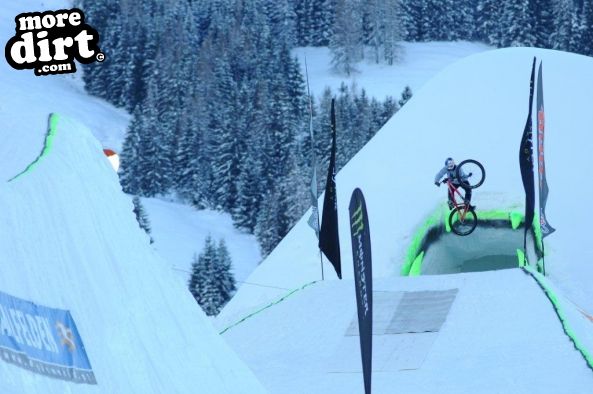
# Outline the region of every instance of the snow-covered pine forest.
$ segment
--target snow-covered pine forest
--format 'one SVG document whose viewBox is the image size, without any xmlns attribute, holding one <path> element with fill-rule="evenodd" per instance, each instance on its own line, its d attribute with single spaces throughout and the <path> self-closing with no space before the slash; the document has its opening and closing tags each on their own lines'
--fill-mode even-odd
<svg viewBox="0 0 593 394">
<path fill-rule="evenodd" d="M 309 206 L 308 192 L 311 170 L 308 100 L 304 75 L 292 49 L 305 46 L 328 46 L 331 50 L 336 73 L 356 73 L 356 64 L 364 60 L 391 65 L 405 55 L 400 46 L 402 41 L 479 41 L 494 46 L 534 46 L 571 51 L 588 55 L 593 54 L 593 0 L 368 0 L 255 0 L 161 1 L 116 2 L 105 0 L 78 0 L 90 23 L 102 33 L 103 51 L 110 55 L 101 67 L 85 67 L 84 79 L 89 92 L 129 111 L 133 116 L 122 151 L 121 183 L 127 193 L 142 196 L 172 195 L 198 208 L 213 208 L 231 213 L 236 226 L 256 235 L 264 255 L 270 252 Z M 322 96 L 313 98 L 313 126 L 320 173 L 326 170 L 329 144 L 329 100 L 337 97 L 338 139 L 338 169 L 345 164 L 408 99 L 411 92 L 396 92 L 380 101 L 355 86 L 343 86 L 337 91 L 327 90 Z M 320 187 L 325 177 L 319 176 Z"/>
</svg>

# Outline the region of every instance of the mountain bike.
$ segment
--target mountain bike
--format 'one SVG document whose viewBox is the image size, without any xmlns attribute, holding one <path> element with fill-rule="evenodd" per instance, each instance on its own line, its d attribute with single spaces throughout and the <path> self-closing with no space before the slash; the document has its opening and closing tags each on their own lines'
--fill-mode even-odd
<svg viewBox="0 0 593 394">
<path fill-rule="evenodd" d="M 477 225 L 477 216 L 471 205 L 465 202 L 465 196 L 460 193 L 459 189 L 462 185 L 454 185 L 450 179 L 447 178 L 441 182 L 447 184 L 450 199 L 453 203 L 448 220 L 451 230 L 456 234 L 462 236 L 471 234 L 475 229 Z M 481 163 L 472 159 L 461 161 L 456 169 L 456 178 L 461 180 L 460 173 L 464 173 L 467 177 L 464 181 L 464 186 L 470 189 L 474 189 L 482 185 L 485 179 L 485 170 Z"/>
</svg>

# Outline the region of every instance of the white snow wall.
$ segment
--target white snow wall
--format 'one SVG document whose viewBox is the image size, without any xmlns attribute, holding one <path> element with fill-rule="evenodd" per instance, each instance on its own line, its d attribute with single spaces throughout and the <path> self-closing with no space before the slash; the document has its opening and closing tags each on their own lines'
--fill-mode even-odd
<svg viewBox="0 0 593 394">
<path fill-rule="evenodd" d="M 117 176 L 104 156 L 99 144 L 84 126 L 60 117 L 52 150 L 32 171 L 0 188 L 0 253 L 2 257 L 0 291 L 45 306 L 69 310 L 75 321 L 99 385 L 76 384 L 39 375 L 0 360 L 0 393 L 193 393 L 198 389 L 210 393 L 256 393 L 264 391 L 252 373 L 232 352 L 218 335 L 190 294 L 173 275 L 169 266 L 154 252 L 144 231 L 139 228 L 132 211 L 131 199 L 122 192 Z"/>
</svg>

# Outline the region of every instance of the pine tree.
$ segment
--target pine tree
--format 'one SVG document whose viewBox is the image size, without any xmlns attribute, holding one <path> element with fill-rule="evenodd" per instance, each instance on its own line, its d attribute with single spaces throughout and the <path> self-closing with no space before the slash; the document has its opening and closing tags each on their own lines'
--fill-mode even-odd
<svg viewBox="0 0 593 394">
<path fill-rule="evenodd" d="M 411 88 L 408 86 L 407 85 L 404 89 L 404 91 L 402 92 L 400 100 L 398 102 L 400 108 L 404 106 L 409 100 L 412 96 L 413 95 L 412 92 Z"/>
<path fill-rule="evenodd" d="M 501 19 L 504 8 L 500 6 L 500 0 L 478 0 L 476 11 L 476 35 L 478 39 L 483 41 L 489 45 L 500 46 L 502 42 L 502 34 Z"/>
<path fill-rule="evenodd" d="M 349 76 L 356 71 L 355 64 L 364 58 L 363 49 L 363 43 L 362 20 L 361 9 L 357 0 L 337 0 L 336 11 L 332 37 L 330 41 L 330 50 L 332 54 L 332 64 L 335 69 Z"/>
<path fill-rule="evenodd" d="M 534 46 L 536 41 L 534 30 L 535 22 L 535 16 L 530 6 L 530 0 L 504 0 L 504 9 L 501 20 L 502 32 L 502 40 L 501 44 L 503 47 L 524 46 Z"/>
<path fill-rule="evenodd" d="M 219 311 L 232 297 L 236 290 L 236 282 L 232 272 L 232 261 L 224 239 L 221 239 L 216 250 L 216 272 L 215 279 L 222 297 L 222 303 L 219 307 Z"/>
<path fill-rule="evenodd" d="M 474 18 L 474 6 L 476 2 L 475 0 L 458 0 L 451 4 L 452 20 L 453 25 L 452 26 L 450 38 L 452 40 L 476 40 L 476 22 Z"/>
<path fill-rule="evenodd" d="M 454 16 L 452 0 L 424 0 L 421 19 L 422 29 L 425 33 L 424 41 L 435 40 L 442 41 L 455 39 L 455 33 Z"/>
<path fill-rule="evenodd" d="M 151 229 L 150 222 L 147 215 L 145 210 L 138 196 L 134 196 L 132 201 L 134 206 L 133 211 L 134 212 L 139 225 L 149 236 L 151 245 L 154 241 L 151 235 Z"/>
<path fill-rule="evenodd" d="M 260 246 L 262 254 L 262 257 L 266 257 L 280 241 L 284 234 L 281 233 L 281 228 L 282 216 L 284 215 L 279 206 L 280 197 L 278 192 L 274 190 L 269 190 L 266 194 L 263 199 L 257 220 L 257 224 L 255 230 L 255 234 Z"/>
<path fill-rule="evenodd" d="M 573 27 L 572 23 L 573 15 L 575 11 L 572 0 L 559 0 L 554 13 L 554 19 L 556 28 L 550 39 L 551 44 L 553 49 L 568 51 L 570 51 L 570 43 Z"/>
<path fill-rule="evenodd" d="M 593 56 L 593 0 L 583 0 L 582 12 L 581 13 L 580 33 L 580 37 L 581 45 L 579 53 L 588 56 Z"/>
<path fill-rule="evenodd" d="M 572 14 L 571 21 L 571 33 L 569 41 L 569 47 L 570 51 L 578 53 L 582 53 L 584 47 L 583 40 L 584 32 L 586 28 L 583 24 L 583 18 L 582 7 L 575 6 Z"/>
<path fill-rule="evenodd" d="M 403 40 L 404 34 L 404 29 L 402 15 L 401 0 L 385 0 L 382 2 L 384 15 L 382 40 L 383 48 L 383 56 L 388 65 L 393 65 L 399 57 L 400 50 L 400 46 L 399 42 Z"/>
<path fill-rule="evenodd" d="M 195 255 L 192 264 L 191 274 L 188 286 L 191 293 L 207 315 L 212 316 L 217 315 L 225 302 L 223 295 L 220 290 L 220 285 L 217 281 L 218 276 L 216 271 L 217 269 L 217 252 L 216 247 L 210 235 L 205 240 L 204 249 L 196 259 Z"/>
<path fill-rule="evenodd" d="M 329 46 L 330 40 L 333 34 L 333 28 L 335 16 L 335 7 L 336 5 L 334 0 L 314 0 L 313 2 L 311 16 L 312 14 L 312 26 L 313 30 L 312 39 L 312 45 L 317 46 Z"/>
<path fill-rule="evenodd" d="M 138 194 L 140 190 L 140 185 L 138 176 L 141 170 L 139 167 L 140 159 L 140 142 L 141 138 L 140 133 L 143 127 L 143 121 L 142 114 L 139 108 L 137 108 L 129 125 L 123 145 L 119 175 L 121 184 L 124 192 L 131 194 Z"/>
<path fill-rule="evenodd" d="M 426 39 L 426 35 L 422 21 L 425 5 L 425 0 L 402 0 L 402 23 L 404 28 L 406 41 L 423 41 Z"/>
<path fill-rule="evenodd" d="M 552 41 L 553 35 L 556 29 L 554 15 L 556 1 L 552 0 L 529 0 L 530 5 L 529 8 L 533 10 L 535 26 L 534 25 L 535 42 L 535 46 L 543 48 L 551 48 L 553 45 Z"/>
</svg>

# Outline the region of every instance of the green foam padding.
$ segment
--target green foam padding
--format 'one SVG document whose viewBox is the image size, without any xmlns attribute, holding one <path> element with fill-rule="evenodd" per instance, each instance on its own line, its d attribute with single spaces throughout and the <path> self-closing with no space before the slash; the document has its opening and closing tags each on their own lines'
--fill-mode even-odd
<svg viewBox="0 0 593 394">
<path fill-rule="evenodd" d="M 537 261 L 537 270 L 539 273 L 543 273 L 543 258 L 542 258 Z"/>
<path fill-rule="evenodd" d="M 451 232 L 448 220 L 450 212 L 446 204 L 442 204 L 437 209 L 418 229 L 415 233 L 410 245 L 407 250 L 400 272 L 401 276 L 406 276 L 411 275 L 411 270 L 419 256 L 423 252 L 421 249 L 422 243 L 428 232 L 431 228 L 441 226 L 447 232 Z M 493 210 L 487 211 L 479 211 L 477 214 L 479 221 L 492 220 L 509 220 L 513 229 L 517 229 L 520 224 L 523 220 L 523 214 L 513 211 Z M 422 257 L 418 264 L 417 272 L 421 272 Z"/>
<path fill-rule="evenodd" d="M 402 276 L 408 276 L 414 262 L 420 253 L 421 244 L 428 231 L 433 227 L 440 225 L 447 221 L 442 218 L 449 212 L 442 205 L 431 215 L 428 218 L 416 232 L 409 246 L 400 272 Z"/>
<path fill-rule="evenodd" d="M 576 336 L 575 332 L 570 326 L 566 317 L 566 315 L 562 309 L 557 295 L 552 290 L 546 282 L 544 278 L 540 273 L 536 272 L 530 267 L 524 267 L 524 270 L 533 277 L 544 292 L 552 304 L 557 315 L 561 323 L 565 333 L 572 342 L 575 348 L 582 356 L 590 369 L 593 370 L 593 357 Z"/>
<path fill-rule="evenodd" d="M 416 258 L 413 263 L 409 273 L 409 276 L 417 276 L 421 275 L 421 269 L 423 257 L 425 252 L 423 250 Z"/>
<path fill-rule="evenodd" d="M 520 267 L 524 267 L 526 264 L 525 255 L 523 251 L 524 250 L 518 249 L 517 250 L 518 266 Z"/>
<path fill-rule="evenodd" d="M 57 125 L 59 121 L 59 117 L 56 113 L 49 114 L 48 123 L 48 129 L 45 140 L 43 149 L 37 158 L 33 161 L 22 171 L 7 181 L 10 182 L 17 179 L 33 170 L 37 166 L 41 160 L 47 156 L 51 151 L 57 129 Z"/>
<path fill-rule="evenodd" d="M 523 214 L 519 212 L 513 211 L 514 212 L 510 212 L 510 218 L 511 224 L 513 229 L 516 230 L 524 220 L 524 216 Z"/>
</svg>

